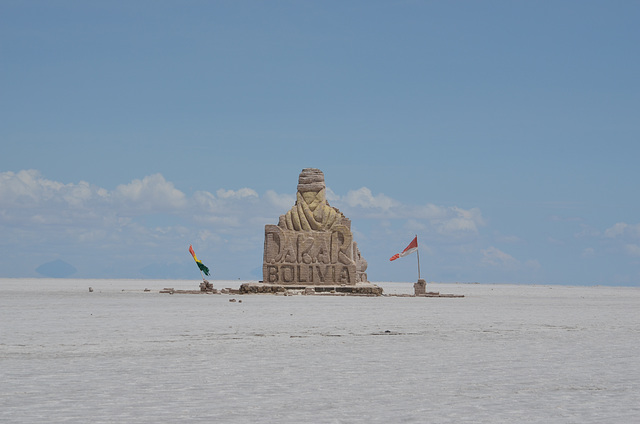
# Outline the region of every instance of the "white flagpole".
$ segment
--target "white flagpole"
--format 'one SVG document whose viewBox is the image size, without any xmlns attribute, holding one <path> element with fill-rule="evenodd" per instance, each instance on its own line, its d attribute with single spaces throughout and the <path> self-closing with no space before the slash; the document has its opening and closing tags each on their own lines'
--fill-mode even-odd
<svg viewBox="0 0 640 424">
<path fill-rule="evenodd" d="M 419 247 L 417 247 L 416 250 L 417 257 L 418 273 L 419 281 L 421 277 L 420 274 L 420 270 L 419 253 Z M 416 236 L 416 243 L 417 241 L 417 234 Z"/>
</svg>

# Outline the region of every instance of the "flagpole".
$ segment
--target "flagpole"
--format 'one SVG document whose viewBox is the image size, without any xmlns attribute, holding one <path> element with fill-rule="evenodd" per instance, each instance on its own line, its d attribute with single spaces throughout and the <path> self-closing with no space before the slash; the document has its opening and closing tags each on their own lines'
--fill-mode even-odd
<svg viewBox="0 0 640 424">
<path fill-rule="evenodd" d="M 419 253 L 419 248 L 416 248 L 417 259 L 418 271 L 418 277 L 419 281 L 421 277 L 420 274 L 420 270 Z M 417 240 L 417 234 L 416 236 L 416 242 Z"/>
</svg>

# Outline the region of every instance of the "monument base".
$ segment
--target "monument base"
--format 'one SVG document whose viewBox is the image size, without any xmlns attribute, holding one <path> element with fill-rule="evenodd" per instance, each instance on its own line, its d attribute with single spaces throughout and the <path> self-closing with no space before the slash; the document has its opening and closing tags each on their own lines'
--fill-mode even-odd
<svg viewBox="0 0 640 424">
<path fill-rule="evenodd" d="M 245 283 L 240 286 L 239 294 L 280 294 L 285 295 L 292 294 L 315 295 L 313 294 L 334 295 L 371 296 L 381 296 L 383 291 L 381 287 L 368 283 L 361 283 L 354 285 L 286 285 L 259 283 Z"/>
</svg>

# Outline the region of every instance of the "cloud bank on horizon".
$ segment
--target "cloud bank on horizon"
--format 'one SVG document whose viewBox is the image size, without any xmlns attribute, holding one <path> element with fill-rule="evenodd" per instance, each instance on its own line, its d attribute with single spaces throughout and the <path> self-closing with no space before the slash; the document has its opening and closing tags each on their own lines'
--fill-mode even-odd
<svg viewBox="0 0 640 424">
<path fill-rule="evenodd" d="M 112 191 L 87 182 L 65 183 L 48 179 L 35 169 L 0 173 L 0 226 L 4 235 L 2 243 L 7 254 L 0 259 L 5 277 L 37 276 L 36 268 L 46 261 L 63 260 L 77 269 L 76 277 L 167 278 L 191 278 L 193 273 L 186 246 L 193 243 L 200 255 L 213 267 L 215 279 L 260 279 L 264 224 L 277 223 L 278 217 L 294 204 L 294 194 L 268 190 L 262 194 L 251 188 L 200 190 L 188 195 L 158 173 L 120 184 Z M 445 269 L 450 268 L 464 281 L 492 282 L 500 274 L 506 283 L 512 276 L 527 273 L 534 275 L 544 266 L 536 257 L 513 257 L 508 248 L 497 248 L 487 235 L 494 231 L 477 208 L 464 209 L 453 205 L 405 204 L 382 193 L 374 193 L 367 187 L 355 188 L 342 195 L 333 192 L 329 185 L 327 199 L 349 217 L 361 249 L 369 261 L 369 273 L 373 281 L 397 281 L 398 274 L 411 281 L 413 261 L 405 259 L 404 267 L 388 263 L 388 258 L 415 234 L 419 235 L 420 249 L 430 274 L 440 280 L 434 263 Z M 586 241 L 590 247 L 584 247 L 583 256 L 593 258 L 600 249 L 612 245 L 632 259 L 640 258 L 640 224 L 618 222 L 600 231 L 592 229 Z M 500 241 L 506 246 L 519 244 L 518 237 L 503 237 Z M 28 255 L 16 254 L 28 250 Z"/>
</svg>

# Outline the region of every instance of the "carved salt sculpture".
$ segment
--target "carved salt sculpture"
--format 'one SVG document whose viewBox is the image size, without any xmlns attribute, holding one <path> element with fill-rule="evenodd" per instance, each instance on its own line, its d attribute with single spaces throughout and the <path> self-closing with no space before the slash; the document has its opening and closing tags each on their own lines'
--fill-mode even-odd
<svg viewBox="0 0 640 424">
<path fill-rule="evenodd" d="M 263 269 L 263 282 L 270 284 L 293 285 L 351 285 L 368 282 L 366 273 L 367 263 L 360 253 L 351 231 L 351 222 L 337 208 L 330 206 L 326 198 L 326 189 L 323 172 L 314 168 L 305 168 L 300 174 L 297 188 L 296 203 L 286 214 L 280 216 L 278 225 L 265 225 L 265 235 Z"/>
</svg>

